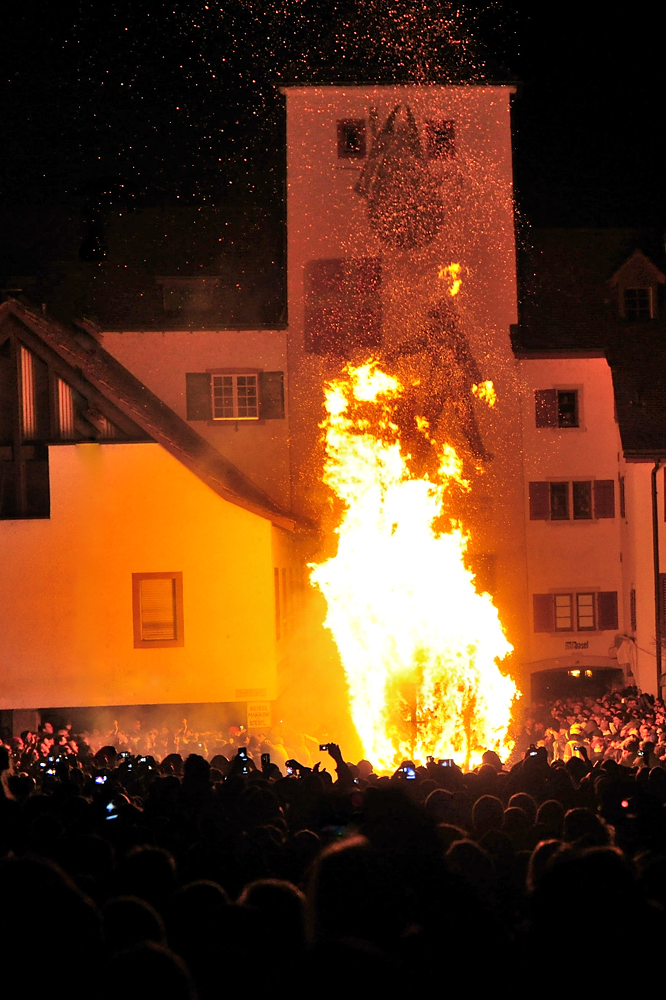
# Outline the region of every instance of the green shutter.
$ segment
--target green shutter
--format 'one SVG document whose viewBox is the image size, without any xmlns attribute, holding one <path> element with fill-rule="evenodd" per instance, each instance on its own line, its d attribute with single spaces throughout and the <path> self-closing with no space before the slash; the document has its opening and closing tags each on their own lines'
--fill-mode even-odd
<svg viewBox="0 0 666 1000">
<path fill-rule="evenodd" d="M 284 372 L 279 371 L 275 372 L 259 372 L 260 419 L 284 419 L 285 415 L 284 398 Z"/>
<path fill-rule="evenodd" d="M 188 421 L 212 419 L 211 376 L 207 373 L 186 373 L 186 393 L 187 417 Z"/>
</svg>

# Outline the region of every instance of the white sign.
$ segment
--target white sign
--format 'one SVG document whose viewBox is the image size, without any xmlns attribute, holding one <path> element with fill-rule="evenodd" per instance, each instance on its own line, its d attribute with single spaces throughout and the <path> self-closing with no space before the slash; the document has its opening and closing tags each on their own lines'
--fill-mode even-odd
<svg viewBox="0 0 666 1000">
<path fill-rule="evenodd" d="M 247 725 L 248 729 L 267 729 L 271 727 L 271 702 L 247 702 Z"/>
</svg>

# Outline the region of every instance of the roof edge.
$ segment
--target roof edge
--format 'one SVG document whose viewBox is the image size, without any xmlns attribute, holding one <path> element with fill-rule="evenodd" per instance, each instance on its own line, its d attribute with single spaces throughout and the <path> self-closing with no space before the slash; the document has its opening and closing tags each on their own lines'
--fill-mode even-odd
<svg viewBox="0 0 666 1000">
<path fill-rule="evenodd" d="M 526 350 L 514 349 L 514 355 L 517 360 L 530 360 L 565 359 L 606 358 L 606 351 L 603 349 L 580 349 L 552 348 L 550 349 Z"/>
</svg>

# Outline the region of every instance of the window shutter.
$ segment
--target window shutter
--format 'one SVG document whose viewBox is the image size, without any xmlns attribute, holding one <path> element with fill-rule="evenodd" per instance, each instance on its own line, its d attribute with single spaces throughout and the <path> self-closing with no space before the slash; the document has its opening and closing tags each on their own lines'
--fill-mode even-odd
<svg viewBox="0 0 666 1000">
<path fill-rule="evenodd" d="M 187 417 L 188 421 L 212 419 L 211 376 L 207 373 L 186 373 L 186 391 Z"/>
<path fill-rule="evenodd" d="M 558 427 L 558 401 L 557 390 L 551 389 L 535 391 L 535 404 L 536 428 Z"/>
<path fill-rule="evenodd" d="M 284 372 L 279 371 L 275 372 L 259 372 L 259 389 L 260 411 L 259 415 L 261 419 L 284 419 L 285 415 L 284 400 Z"/>
<path fill-rule="evenodd" d="M 601 592 L 597 594 L 598 614 L 598 626 L 599 630 L 617 630 L 618 626 L 618 599 L 617 592 Z"/>
<path fill-rule="evenodd" d="M 529 496 L 530 520 L 548 520 L 550 515 L 550 503 L 549 482 L 529 482 Z"/>
<path fill-rule="evenodd" d="M 554 599 L 552 594 L 533 594 L 534 632 L 553 632 L 555 628 Z"/>
<path fill-rule="evenodd" d="M 626 502 L 625 479 L 621 474 L 618 478 L 619 495 L 620 515 L 622 519 L 626 519 Z"/>
<path fill-rule="evenodd" d="M 140 607 L 141 641 L 156 641 L 173 640 L 177 638 L 176 620 L 175 581 L 172 577 L 140 580 Z"/>
<path fill-rule="evenodd" d="M 594 484 L 594 496 L 595 518 L 615 518 L 614 480 L 597 480 Z"/>
</svg>

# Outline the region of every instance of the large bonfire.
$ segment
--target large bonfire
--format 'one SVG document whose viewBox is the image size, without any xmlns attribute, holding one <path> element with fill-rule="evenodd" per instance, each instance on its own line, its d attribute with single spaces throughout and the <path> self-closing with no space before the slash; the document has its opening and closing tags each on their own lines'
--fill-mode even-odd
<svg viewBox="0 0 666 1000">
<path fill-rule="evenodd" d="M 438 471 L 418 479 L 411 471 L 392 415 L 404 387 L 371 360 L 359 366 L 348 365 L 341 376 L 327 384 L 325 394 L 326 483 L 343 503 L 336 556 L 312 568 L 311 581 L 323 591 L 328 607 L 325 623 L 335 638 L 348 682 L 351 713 L 366 755 L 381 771 L 390 771 L 406 759 L 453 758 L 465 767 L 476 766 L 486 748 L 505 754 L 512 748 L 507 736 L 513 700 L 519 694 L 512 679 L 500 670 L 499 662 L 512 651 L 490 594 L 477 592 L 473 573 L 464 565 L 468 537 L 461 523 L 446 516 L 447 497 L 452 489 L 470 490 L 460 459 L 449 443 L 438 448 Z M 492 405 L 494 400 L 491 382 L 475 388 L 476 394 Z"/>
</svg>

